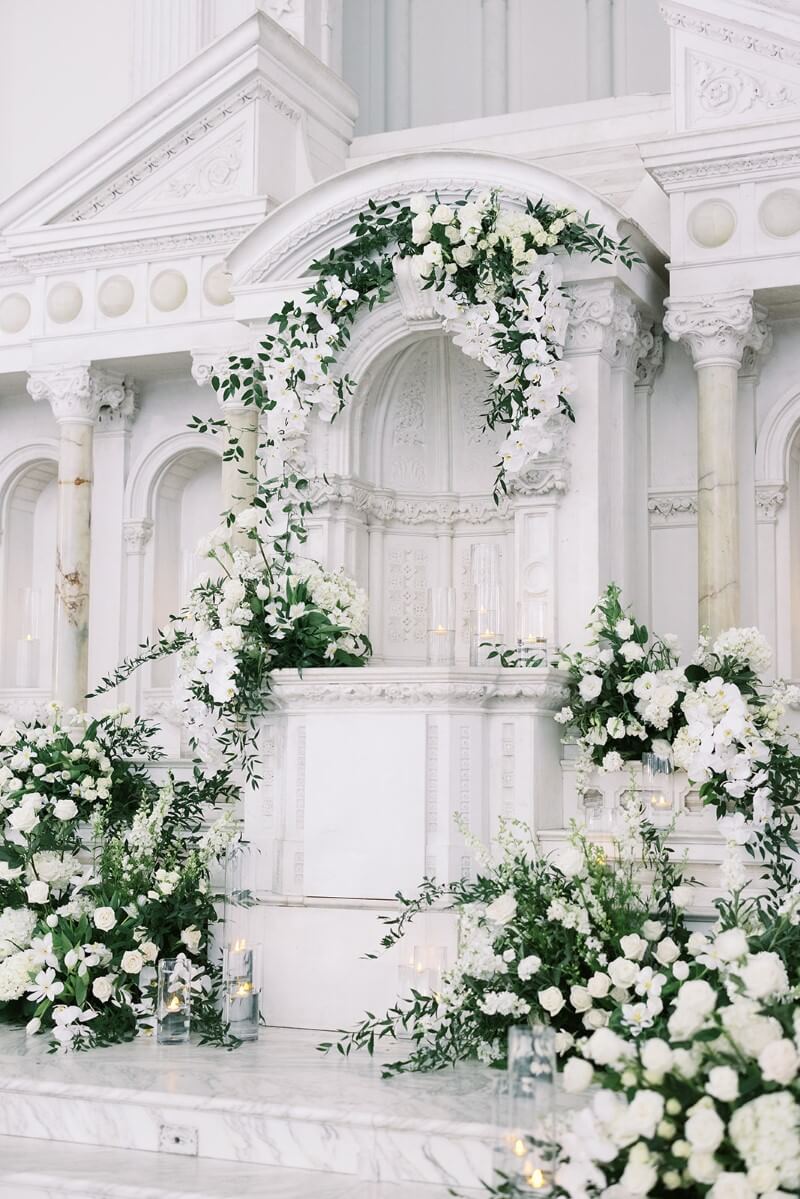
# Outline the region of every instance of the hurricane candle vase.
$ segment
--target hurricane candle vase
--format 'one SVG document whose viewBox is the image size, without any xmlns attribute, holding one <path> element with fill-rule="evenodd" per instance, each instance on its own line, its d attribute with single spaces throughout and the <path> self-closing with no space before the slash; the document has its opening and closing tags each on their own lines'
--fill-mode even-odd
<svg viewBox="0 0 800 1199">
<path fill-rule="evenodd" d="M 674 787 L 673 766 L 671 760 L 651 752 L 642 755 L 642 788 L 643 798 L 649 811 L 650 818 L 657 822 L 671 821 L 674 809 Z"/>
<path fill-rule="evenodd" d="M 519 604 L 518 613 L 517 652 L 517 664 L 521 666 L 534 666 L 546 663 L 548 655 L 547 624 L 547 606 L 544 599 L 525 599 Z"/>
<path fill-rule="evenodd" d="M 402 995 L 407 996 L 411 994 L 412 990 L 425 995 L 438 995 L 441 991 L 443 977 L 447 964 L 447 952 L 444 947 L 428 945 L 424 946 L 415 946 L 402 958 L 399 968 L 399 988 Z"/>
<path fill-rule="evenodd" d="M 258 1039 L 260 1018 L 260 992 L 249 982 L 243 980 L 226 983 L 224 995 L 224 1018 L 231 1034 L 241 1041 L 253 1041 Z"/>
<path fill-rule="evenodd" d="M 190 1037 L 191 1015 L 191 986 L 188 961 L 183 955 L 176 958 L 163 958 L 158 963 L 157 1025 L 157 1042 L 161 1044 L 176 1044 L 187 1043 Z"/>
<path fill-rule="evenodd" d="M 472 593 L 472 605 L 470 615 L 470 666 L 485 665 L 492 650 L 499 650 L 502 645 L 501 618 L 501 595 L 499 581 L 499 551 L 496 545 L 481 543 L 472 546 L 470 566 Z"/>
<path fill-rule="evenodd" d="M 556 1160 L 555 1141 L 555 1098 L 556 1064 L 554 1031 L 550 1026 L 532 1025 L 510 1028 L 508 1036 L 508 1078 L 507 1095 L 508 1129 L 505 1141 L 503 1173 L 516 1180 L 522 1189 L 545 1195 L 552 1193 Z"/>
<path fill-rule="evenodd" d="M 38 687 L 40 674 L 39 601 L 39 592 L 31 588 L 23 588 L 20 594 L 19 616 L 22 626 L 22 635 L 17 639 L 16 656 L 15 687 L 28 689 Z"/>
<path fill-rule="evenodd" d="M 451 587 L 433 587 L 428 590 L 427 659 L 429 665 L 441 666 L 452 665 L 455 659 L 455 590 Z"/>
</svg>

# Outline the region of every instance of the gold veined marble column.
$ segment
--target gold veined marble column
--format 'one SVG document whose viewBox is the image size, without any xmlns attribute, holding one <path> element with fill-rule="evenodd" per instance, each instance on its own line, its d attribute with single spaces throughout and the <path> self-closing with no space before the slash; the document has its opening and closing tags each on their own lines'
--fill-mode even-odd
<svg viewBox="0 0 800 1199">
<path fill-rule="evenodd" d="M 667 300 L 664 328 L 672 339 L 684 341 L 691 353 L 697 377 L 698 463 L 698 598 L 700 630 L 707 628 L 711 636 L 740 622 L 740 573 L 737 410 L 738 404 L 738 374 L 745 348 L 761 349 L 767 338 L 765 313 L 754 304 L 751 292 L 737 292 L 720 295 Z"/>
<path fill-rule="evenodd" d="M 84 364 L 32 371 L 28 383 L 28 392 L 35 401 L 48 400 L 58 425 L 59 434 L 55 657 L 54 697 L 66 707 L 84 708 L 88 682 L 88 629 L 91 549 L 91 512 L 93 465 L 93 431 L 101 406 L 117 409 L 127 402 L 130 394 L 121 375 Z"/>
</svg>

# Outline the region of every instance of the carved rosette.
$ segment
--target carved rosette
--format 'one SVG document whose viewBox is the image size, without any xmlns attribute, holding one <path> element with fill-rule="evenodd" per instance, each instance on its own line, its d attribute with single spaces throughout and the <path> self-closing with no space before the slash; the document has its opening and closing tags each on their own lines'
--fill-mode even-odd
<svg viewBox="0 0 800 1199">
<path fill-rule="evenodd" d="M 784 503 L 787 492 L 787 484 L 782 483 L 764 484 L 756 486 L 755 495 L 758 518 L 761 523 L 774 523 L 777 518 L 777 513 Z"/>
<path fill-rule="evenodd" d="M 35 402 L 47 400 L 57 421 L 95 424 L 102 411 L 131 419 L 135 408 L 135 398 L 133 389 L 121 373 L 98 368 L 86 363 L 74 366 L 51 368 L 31 372 L 27 386 L 30 395 Z"/>
<path fill-rule="evenodd" d="M 765 311 L 755 304 L 751 293 L 737 292 L 720 295 L 702 296 L 682 299 L 673 297 L 667 298 L 664 322 L 664 329 L 673 341 L 683 341 L 692 356 L 695 367 L 723 365 L 741 366 L 745 350 L 750 349 L 759 353 L 768 343 L 768 330 Z"/>
</svg>

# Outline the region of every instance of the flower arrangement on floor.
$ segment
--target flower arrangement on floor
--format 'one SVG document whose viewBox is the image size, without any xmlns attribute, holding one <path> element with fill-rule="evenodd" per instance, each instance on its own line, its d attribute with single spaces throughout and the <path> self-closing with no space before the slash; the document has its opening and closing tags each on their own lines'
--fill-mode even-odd
<svg viewBox="0 0 800 1199">
<path fill-rule="evenodd" d="M 800 756 L 784 721 L 786 705 L 800 700 L 798 688 L 764 682 L 762 676 L 772 660 L 770 648 L 757 629 L 729 629 L 710 643 L 703 638 L 691 664 L 681 668 L 672 639 L 653 636 L 621 604 L 619 587 L 611 585 L 593 610 L 589 628 L 593 639 L 585 651 L 560 657 L 568 672 L 568 702 L 556 718 L 574 733 L 580 750 L 579 766 L 615 772 L 650 751 L 684 769 L 705 803 L 716 807 L 721 832 L 730 847 L 722 878 L 729 892 L 744 886 L 743 851 L 762 854 L 773 886 L 779 892 L 792 885 L 793 830 L 800 792 Z"/>
<path fill-rule="evenodd" d="M 66 1050 L 127 1040 L 153 1024 L 157 961 L 183 953 L 191 963 L 194 1024 L 206 1042 L 229 1043 L 218 1009 L 219 971 L 208 962 L 209 927 L 217 919 L 208 878 L 212 864 L 223 858 L 238 829 L 229 809 L 208 827 L 203 822 L 204 808 L 234 794 L 225 776 L 206 776 L 196 769 L 193 780 L 156 786 L 142 766 L 131 763 L 130 757 L 153 754 L 149 741 L 152 728 L 120 711 L 98 718 L 72 713 L 64 718 L 53 704 L 51 721 L 8 728 L 0 735 L 0 1018 L 27 1023 L 28 1033 L 48 1032 L 55 1048 Z"/>
<path fill-rule="evenodd" d="M 552 1022 L 558 1030 L 557 1049 L 562 1055 L 571 1051 L 575 1041 L 608 1024 L 611 1014 L 619 1010 L 622 1023 L 637 1031 L 650 1025 L 661 1008 L 660 990 L 665 980 L 662 970 L 681 955 L 687 938 L 679 912 L 691 897 L 663 837 L 630 805 L 623 838 L 601 850 L 576 831 L 567 846 L 550 857 L 543 856 L 527 828 L 518 824 L 503 825 L 498 842 L 501 856 L 494 862 L 480 844 L 474 847 L 484 857 L 477 879 L 439 885 L 427 879 L 415 900 L 397 896 L 403 909 L 397 917 L 383 918 L 390 928 L 381 945 L 388 949 L 402 937 L 415 916 L 443 900 L 461 919 L 458 959 L 445 976 L 440 993 L 431 995 L 414 991 L 379 1018 L 369 1016 L 335 1045 L 342 1054 L 361 1047 L 371 1052 L 379 1039 L 409 1036 L 414 1046 L 408 1058 L 385 1066 L 384 1073 L 436 1069 L 473 1056 L 492 1065 L 505 1063 L 507 1028 L 525 1021 Z M 643 870 L 651 881 L 642 883 Z"/>
<path fill-rule="evenodd" d="M 665 968 L 661 997 L 664 1005 L 652 1026 L 635 1038 L 614 1013 L 609 1026 L 595 1032 L 564 1071 L 566 1089 L 580 1093 L 594 1083 L 600 1086 L 587 1107 L 574 1116 L 560 1138 L 561 1160 L 553 1193 L 573 1199 L 632 1199 L 645 1195 L 707 1196 L 711 1199 L 788 1199 L 800 1192 L 800 1026 L 797 1003 L 800 959 L 800 889 L 793 889 L 774 920 L 764 925 L 757 910 L 730 908 L 713 936 L 692 935 L 688 954 Z"/>
<path fill-rule="evenodd" d="M 536 456 L 549 453 L 573 414 L 568 398 L 574 386 L 568 367 L 561 361 L 569 315 L 557 253 L 582 253 L 606 263 L 617 257 L 629 267 L 638 258 L 625 239 L 617 244 L 598 226 L 569 208 L 528 199 L 524 210 L 512 206 L 496 191 L 467 195 L 452 204 L 440 203 L 438 196 L 412 195 L 409 202 L 369 203 L 353 225 L 350 240 L 310 266 L 317 276 L 301 303 L 290 301 L 271 319 L 277 330 L 264 338 L 254 356 L 231 357 L 211 379 L 226 400 L 235 396 L 273 414 L 273 436 L 284 458 L 298 460 L 309 413 L 315 408 L 323 420 L 331 421 L 347 402 L 355 387 L 353 379 L 335 374 L 335 362 L 348 343 L 357 314 L 385 300 L 394 282 L 396 261 L 406 264 L 414 283 L 431 291 L 431 302 L 462 352 L 481 361 L 495 375 L 486 415 L 488 426 L 507 425 L 510 433 L 502 450 L 497 488 L 505 491 L 505 473 L 517 473 Z"/>
<path fill-rule="evenodd" d="M 212 571 L 193 587 L 188 602 L 139 654 L 125 662 L 96 690 L 98 694 L 118 684 L 143 663 L 177 652 L 179 693 L 191 740 L 204 761 L 218 764 L 240 762 L 252 773 L 254 767 L 250 716 L 262 711 L 272 672 L 283 667 L 362 666 L 372 653 L 367 634 L 368 607 L 366 594 L 341 572 L 330 572 L 290 548 L 299 531 L 290 518 L 285 531 L 270 537 L 259 529 L 270 515 L 264 507 L 252 506 L 215 530 L 200 547 Z"/>
</svg>

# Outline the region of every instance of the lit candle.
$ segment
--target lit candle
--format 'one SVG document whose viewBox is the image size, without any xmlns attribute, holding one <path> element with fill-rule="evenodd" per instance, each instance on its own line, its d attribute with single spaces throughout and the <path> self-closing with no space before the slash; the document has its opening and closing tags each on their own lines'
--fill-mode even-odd
<svg viewBox="0 0 800 1199">
<path fill-rule="evenodd" d="M 173 1013 L 178 1012 L 182 1010 L 183 1005 L 180 995 L 175 994 L 170 997 L 167 1006 L 167 1011 Z"/>
<path fill-rule="evenodd" d="M 39 639 L 28 633 L 25 637 L 18 640 L 17 645 L 16 678 L 16 686 L 22 688 L 36 688 L 39 683 L 39 658 L 40 644 Z"/>
<path fill-rule="evenodd" d="M 545 1172 L 539 1168 L 535 1168 L 526 1176 L 526 1180 L 532 1189 L 539 1190 L 549 1187 L 549 1180 Z"/>
</svg>

